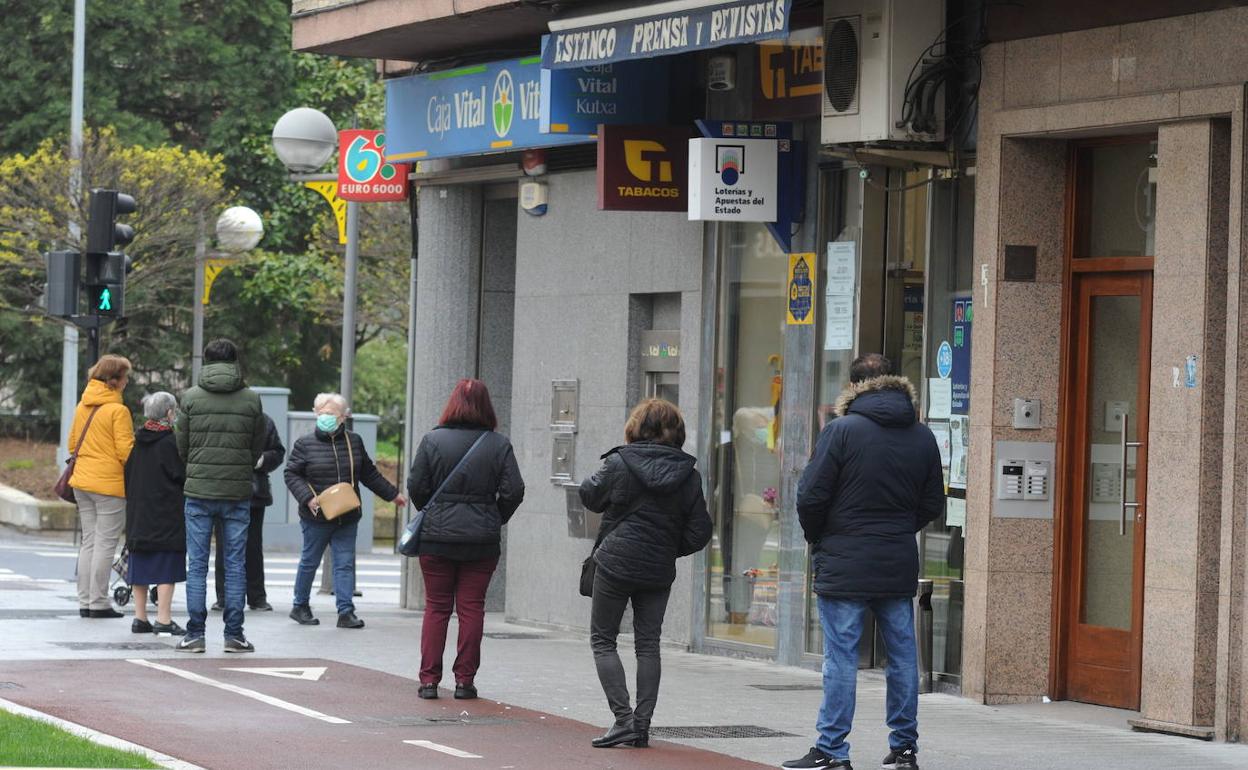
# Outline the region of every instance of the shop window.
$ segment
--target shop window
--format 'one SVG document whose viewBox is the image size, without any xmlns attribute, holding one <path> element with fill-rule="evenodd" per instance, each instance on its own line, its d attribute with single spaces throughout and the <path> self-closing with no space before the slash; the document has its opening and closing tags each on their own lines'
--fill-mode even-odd
<svg viewBox="0 0 1248 770">
<path fill-rule="evenodd" d="M 1075 258 L 1102 257 L 1150 256 L 1155 252 L 1156 172 L 1157 145 L 1154 137 L 1114 139 L 1115 140 L 1078 147 L 1075 155 L 1076 169 L 1074 246 L 1073 254 Z"/>
<path fill-rule="evenodd" d="M 780 489 L 779 406 L 782 392 L 787 258 L 762 224 L 731 223 L 719 225 L 720 285 L 715 360 L 712 508 L 715 533 L 710 547 L 707 598 L 708 637 L 774 649 L 776 643 Z"/>
</svg>

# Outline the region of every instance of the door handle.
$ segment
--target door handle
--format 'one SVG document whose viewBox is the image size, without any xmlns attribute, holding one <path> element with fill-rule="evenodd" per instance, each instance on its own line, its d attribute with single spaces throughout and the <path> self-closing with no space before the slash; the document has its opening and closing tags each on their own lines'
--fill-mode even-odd
<svg viewBox="0 0 1248 770">
<path fill-rule="evenodd" d="M 1124 411 L 1121 418 L 1121 429 L 1120 446 L 1121 454 L 1120 477 L 1120 536 L 1125 536 L 1127 513 L 1128 509 L 1135 511 L 1140 507 L 1140 502 L 1127 502 L 1127 470 L 1128 452 L 1130 448 L 1138 448 L 1142 446 L 1142 441 L 1128 441 L 1129 425 L 1129 414 Z"/>
</svg>

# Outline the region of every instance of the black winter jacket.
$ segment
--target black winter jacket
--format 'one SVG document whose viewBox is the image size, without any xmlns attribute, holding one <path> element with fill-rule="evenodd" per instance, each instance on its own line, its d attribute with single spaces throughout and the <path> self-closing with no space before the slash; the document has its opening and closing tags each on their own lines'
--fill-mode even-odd
<svg viewBox="0 0 1248 770">
<path fill-rule="evenodd" d="M 421 529 L 422 551 L 424 543 L 499 544 L 501 537 L 501 527 L 508 522 L 523 501 L 525 488 L 510 441 L 500 434 L 480 428 L 463 426 L 439 426 L 424 436 L 414 456 L 408 480 L 409 499 L 416 509 L 424 509 L 424 519 Z M 428 505 L 434 493 L 484 431 L 485 439 L 433 503 Z"/>
<path fill-rule="evenodd" d="M 128 548 L 135 551 L 186 551 L 186 542 L 183 487 L 185 475 L 172 430 L 155 431 L 142 428 L 135 433 L 135 444 L 125 466 L 124 473 L 127 494 L 126 505 L 126 538 Z"/>
<path fill-rule="evenodd" d="M 595 563 L 609 578 L 640 587 L 667 587 L 674 581 L 676 558 L 699 552 L 711 540 L 712 526 L 703 494 L 701 476 L 695 468 L 696 458 L 675 447 L 653 442 L 638 442 L 614 448 L 603 456 L 604 464 L 592 477 L 582 482 L 580 489 L 581 502 L 588 510 L 603 513 L 601 528 L 612 528 L 594 554 Z"/>
<path fill-rule="evenodd" d="M 256 508 L 271 506 L 273 501 L 270 478 L 270 473 L 282 464 L 286 451 L 280 440 L 275 423 L 266 413 L 263 417 L 266 425 L 266 438 L 265 449 L 261 457 L 260 464 L 253 474 L 251 507 Z"/>
<path fill-rule="evenodd" d="M 937 442 L 929 429 L 917 421 L 914 389 L 906 378 L 885 376 L 852 385 L 842 394 L 836 406 L 836 418 L 824 428 L 800 481 L 796 506 L 806 540 L 813 545 L 814 591 L 822 597 L 858 600 L 911 597 L 916 593 L 919 565 L 915 534 L 942 513 L 945 503 L 942 468 Z"/>
<path fill-rule="evenodd" d="M 341 426 L 330 435 L 318 429 L 297 439 L 284 468 L 285 484 L 299 504 L 299 515 L 304 520 L 326 522 L 321 512 L 313 514 L 307 505 L 315 495 L 340 482 L 351 482 L 353 475 L 357 497 L 361 483 L 385 501 L 392 501 L 400 491 L 381 475 L 369 456 L 359 435 Z M 362 511 L 358 509 L 338 517 L 334 522 L 341 525 L 357 522 L 362 518 Z M 353 470 L 349 457 L 355 461 Z M 350 452 L 346 445 L 350 440 Z"/>
</svg>

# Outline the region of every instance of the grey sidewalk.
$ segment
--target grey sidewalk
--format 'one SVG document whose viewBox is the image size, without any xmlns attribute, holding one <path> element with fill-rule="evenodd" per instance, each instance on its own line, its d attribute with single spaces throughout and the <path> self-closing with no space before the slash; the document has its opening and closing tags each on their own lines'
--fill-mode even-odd
<svg viewBox="0 0 1248 770">
<path fill-rule="evenodd" d="M 933 694 L 920 698 L 921 765 L 929 770 L 1081 767 L 1148 769 L 1248 767 L 1248 746 L 1219 744 L 1129 731 L 1124 713 L 1072 704 L 985 707 L 957 697 Z M 654 725 L 664 727 L 755 725 L 793 737 L 676 739 L 680 743 L 769 764 L 802 755 L 812 742 L 812 726 L 821 696 L 819 673 L 769 664 L 664 650 L 664 681 Z M 604 726 L 610 717 L 597 683 L 587 640 L 575 636 L 508 624 L 499 616 L 488 618 L 482 670 L 476 682 L 484 698 Z M 129 634 L 129 620 L 84 620 L 77 617 L 73 587 L 68 583 L 0 580 L 0 661 L 52 659 L 128 658 L 177 659 L 170 640 Z M 369 626 L 361 631 L 338 630 L 330 622 L 318 627 L 300 627 L 286 618 L 287 596 L 270 594 L 277 613 L 248 613 L 245 630 L 259 651 L 247 660 L 259 666 L 265 658 L 321 657 L 414 678 L 419 660 L 420 616 L 365 597 L 358 610 Z M 887 748 L 883 721 L 884 683 L 878 674 L 866 671 L 859 679 L 858 726 L 851 738 L 857 768 L 874 768 Z M 209 657 L 224 657 L 219 648 L 220 615 L 209 616 Z M 314 595 L 313 612 L 332 622 L 332 598 Z M 763 690 L 754 685 L 793 685 L 799 689 Z M 180 590 L 174 617 L 185 619 Z M 0 569 L 10 568 L 0 550 Z M 13 545 L 15 537 L 5 533 L 3 541 Z M 0 683 L 7 681 L 0 662 Z M 631 669 L 629 650 L 623 656 Z"/>
</svg>

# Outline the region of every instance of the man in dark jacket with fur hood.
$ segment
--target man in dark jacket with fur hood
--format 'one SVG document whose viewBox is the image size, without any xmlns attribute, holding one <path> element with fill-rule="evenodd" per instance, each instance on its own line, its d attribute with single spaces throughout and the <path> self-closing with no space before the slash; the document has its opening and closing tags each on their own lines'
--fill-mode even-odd
<svg viewBox="0 0 1248 770">
<path fill-rule="evenodd" d="M 916 534 L 941 513 L 945 504 L 942 467 L 937 442 L 929 429 L 917 421 L 917 397 L 908 379 L 891 375 L 891 364 L 883 355 L 871 354 L 856 359 L 851 366 L 851 383 L 836 404 L 836 417 L 821 432 L 813 455 L 801 478 L 796 506 L 805 537 L 812 546 L 813 580 L 824 638 L 824 700 L 818 719 L 819 738 L 807 756 L 782 765 L 797 768 L 841 768 L 851 770 L 848 741 L 855 707 L 858 649 L 866 609 L 873 611 L 887 649 L 887 723 L 890 728 L 890 749 L 881 766 L 885 768 L 917 768 L 918 672 L 912 601 L 917 589 L 919 562 Z"/>
</svg>

